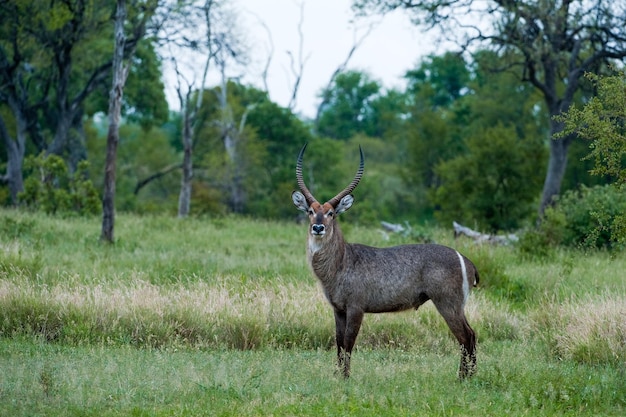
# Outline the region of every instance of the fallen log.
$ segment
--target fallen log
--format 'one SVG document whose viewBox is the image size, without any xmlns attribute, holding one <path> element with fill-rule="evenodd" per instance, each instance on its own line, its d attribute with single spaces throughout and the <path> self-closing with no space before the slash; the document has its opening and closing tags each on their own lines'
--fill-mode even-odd
<svg viewBox="0 0 626 417">
<path fill-rule="evenodd" d="M 498 235 L 484 234 L 471 229 L 458 223 L 453 220 L 454 235 L 455 239 L 462 235 L 466 236 L 472 239 L 477 243 L 485 243 L 501 245 L 509 245 L 515 243 L 519 240 L 518 236 L 514 234 Z"/>
</svg>

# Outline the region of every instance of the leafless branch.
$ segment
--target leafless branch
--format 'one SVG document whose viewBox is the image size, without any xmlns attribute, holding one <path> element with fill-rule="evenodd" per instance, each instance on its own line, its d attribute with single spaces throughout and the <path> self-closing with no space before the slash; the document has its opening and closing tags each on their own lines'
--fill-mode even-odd
<svg viewBox="0 0 626 417">
<path fill-rule="evenodd" d="M 177 164 L 172 164 L 165 167 L 153 174 L 142 180 L 138 181 L 136 186 L 134 190 L 134 194 L 137 195 L 142 188 L 147 185 L 151 182 L 162 177 L 171 172 L 177 169 L 182 168 L 182 163 L 175 163 Z"/>
<path fill-rule="evenodd" d="M 257 15 L 253 13 L 251 13 L 257 20 L 266 32 L 269 45 L 268 55 L 263 69 L 261 75 L 262 80 L 265 92 L 269 94 L 268 79 L 269 70 L 271 63 L 273 59 L 275 48 L 271 31 L 267 24 Z"/>
<path fill-rule="evenodd" d="M 290 51 L 286 51 L 290 58 L 290 66 L 292 74 L 295 78 L 294 84 L 292 90 L 292 94 L 288 106 L 289 109 L 294 109 L 297 101 L 297 95 L 306 63 L 310 57 L 309 53 L 305 58 L 303 55 L 304 35 L 303 31 L 304 15 L 304 2 L 300 2 L 300 19 L 298 25 L 299 44 L 298 55 L 298 60 L 297 67 L 293 55 Z"/>
<path fill-rule="evenodd" d="M 329 91 L 336 78 L 341 72 L 345 71 L 353 55 L 380 22 L 380 21 L 369 23 L 366 32 L 359 37 L 357 35 L 357 30 L 355 29 L 353 34 L 354 40 L 353 44 L 348 52 L 344 61 L 336 67 L 323 91 Z M 328 103 L 328 99 L 326 95 L 323 95 L 322 100 L 317 108 L 315 120 L 315 124 L 316 126 L 323 109 Z"/>
</svg>

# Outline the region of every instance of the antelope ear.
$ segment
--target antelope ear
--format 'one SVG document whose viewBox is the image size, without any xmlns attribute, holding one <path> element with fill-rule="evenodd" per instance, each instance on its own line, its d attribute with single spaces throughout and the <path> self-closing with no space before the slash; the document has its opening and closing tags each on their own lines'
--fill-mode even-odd
<svg viewBox="0 0 626 417">
<path fill-rule="evenodd" d="M 337 215 L 342 213 L 346 211 L 352 206 L 354 199 L 352 195 L 347 195 L 341 199 L 339 203 L 335 209 L 335 212 Z"/>
<path fill-rule="evenodd" d="M 299 191 L 293 191 L 292 195 L 292 199 L 295 206 L 300 210 L 306 213 L 309 209 L 309 206 L 303 194 Z"/>
</svg>

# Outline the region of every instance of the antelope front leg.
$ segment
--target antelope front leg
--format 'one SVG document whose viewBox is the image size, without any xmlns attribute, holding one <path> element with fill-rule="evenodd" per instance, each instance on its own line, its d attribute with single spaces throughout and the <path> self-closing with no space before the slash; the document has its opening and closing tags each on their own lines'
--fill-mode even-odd
<svg viewBox="0 0 626 417">
<path fill-rule="evenodd" d="M 350 376 L 350 369 L 351 353 L 353 348 L 361 326 L 364 314 L 363 310 L 348 309 L 346 316 L 346 324 L 344 336 L 344 342 L 345 354 L 343 366 L 343 374 L 346 379 Z"/>
<path fill-rule="evenodd" d="M 344 366 L 345 352 L 345 347 L 344 343 L 346 324 L 346 314 L 347 313 L 335 310 L 334 312 L 336 329 L 337 360 L 337 365 L 339 370 L 343 370 Z"/>
</svg>

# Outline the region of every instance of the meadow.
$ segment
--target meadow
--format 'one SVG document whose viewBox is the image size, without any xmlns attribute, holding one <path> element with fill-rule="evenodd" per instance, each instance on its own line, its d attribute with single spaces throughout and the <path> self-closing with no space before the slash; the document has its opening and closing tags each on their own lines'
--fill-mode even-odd
<svg viewBox="0 0 626 417">
<path fill-rule="evenodd" d="M 405 416 L 414 415 L 443 416 L 557 416 L 566 415 L 621 416 L 626 414 L 626 258 L 623 253 L 558 248 L 536 256 L 511 247 L 480 246 L 462 238 L 454 240 L 450 230 L 430 229 L 426 233 L 434 241 L 454 247 L 474 260 L 481 274 L 481 285 L 471 294 L 466 313 L 478 336 L 478 370 L 474 378 L 460 382 L 455 378 L 460 355 L 455 340 L 430 302 L 417 311 L 366 316 L 353 357 L 352 376 L 347 382 L 335 374 L 334 323 L 332 313 L 305 262 L 305 225 L 230 217 L 177 219 L 164 216 L 144 217 L 122 214 L 117 217 L 115 246 L 99 243 L 100 219 L 53 217 L 4 209 L 0 213 L 0 415 L 5 416 Z M 381 246 L 414 242 L 415 237 L 383 234 L 378 228 L 341 223 L 348 240 Z"/>
</svg>

